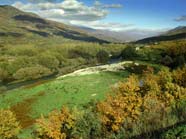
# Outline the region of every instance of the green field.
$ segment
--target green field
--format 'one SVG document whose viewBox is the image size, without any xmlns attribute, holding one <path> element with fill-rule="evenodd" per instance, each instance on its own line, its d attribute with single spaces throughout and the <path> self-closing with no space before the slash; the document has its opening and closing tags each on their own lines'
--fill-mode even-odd
<svg viewBox="0 0 186 139">
<path fill-rule="evenodd" d="M 108 93 L 112 86 L 119 81 L 123 80 L 130 74 L 126 71 L 123 72 L 102 72 L 98 74 L 93 74 L 80 76 L 66 77 L 61 79 L 57 79 L 53 81 L 41 85 L 35 86 L 29 86 L 23 87 L 19 89 L 13 90 L 0 95 L 0 108 L 9 108 L 17 114 L 17 117 L 21 124 L 25 129 L 34 124 L 34 119 L 38 118 L 42 114 L 46 115 L 50 112 L 55 109 L 60 109 L 64 105 L 76 107 L 84 106 L 82 104 L 86 104 L 92 100 L 99 100 L 104 99 L 106 93 Z"/>
</svg>

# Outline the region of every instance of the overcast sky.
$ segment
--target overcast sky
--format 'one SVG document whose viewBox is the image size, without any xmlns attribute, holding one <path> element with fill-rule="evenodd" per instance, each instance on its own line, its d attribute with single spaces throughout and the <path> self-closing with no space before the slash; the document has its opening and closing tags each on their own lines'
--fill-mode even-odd
<svg viewBox="0 0 186 139">
<path fill-rule="evenodd" d="M 6 4 L 14 6 L 22 10 L 36 13 L 42 17 L 57 21 L 63 22 L 67 24 L 71 24 L 81 26 L 91 27 L 97 29 L 105 29 L 117 31 L 129 30 L 130 29 L 143 30 L 160 31 L 175 27 L 180 26 L 186 25 L 186 0 L 98 0 L 38 0 L 0 0 L 0 5 Z"/>
</svg>

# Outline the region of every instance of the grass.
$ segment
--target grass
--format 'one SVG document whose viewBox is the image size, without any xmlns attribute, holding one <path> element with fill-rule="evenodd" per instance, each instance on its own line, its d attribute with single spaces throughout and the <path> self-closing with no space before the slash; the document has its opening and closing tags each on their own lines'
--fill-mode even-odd
<svg viewBox="0 0 186 139">
<path fill-rule="evenodd" d="M 21 124 L 24 129 L 25 129 L 23 133 L 22 137 L 29 136 L 27 132 L 31 131 L 30 128 L 33 124 L 36 118 L 40 117 L 41 114 L 46 115 L 50 112 L 55 109 L 60 109 L 64 105 L 71 107 L 80 107 L 86 104 L 92 100 L 100 100 L 104 99 L 106 95 L 109 91 L 113 85 L 119 81 L 123 80 L 130 74 L 126 71 L 121 72 L 102 72 L 98 74 L 84 75 L 82 76 L 66 77 L 62 79 L 58 79 L 47 83 L 30 88 L 22 88 L 10 91 L 4 94 L 0 95 L 0 108 L 11 108 L 12 111 L 16 113 L 17 117 Z"/>
</svg>

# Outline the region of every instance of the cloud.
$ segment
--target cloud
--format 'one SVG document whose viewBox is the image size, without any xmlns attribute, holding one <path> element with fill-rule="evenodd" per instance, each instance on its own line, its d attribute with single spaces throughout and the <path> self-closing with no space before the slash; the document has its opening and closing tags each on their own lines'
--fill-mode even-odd
<svg viewBox="0 0 186 139">
<path fill-rule="evenodd" d="M 185 21 L 186 21 L 186 15 L 182 15 L 184 16 L 181 16 L 175 19 L 174 20 L 178 22 Z"/>
<path fill-rule="evenodd" d="M 109 5 L 104 5 L 103 8 L 120 8 L 124 7 L 120 4 L 113 4 Z"/>
<path fill-rule="evenodd" d="M 94 21 L 99 20 L 104 18 L 108 15 L 108 11 L 106 9 L 102 9 L 98 7 L 94 6 L 87 6 L 83 3 L 76 0 L 64 0 L 63 2 L 59 3 L 43 2 L 45 3 L 30 3 L 24 4 L 20 2 L 17 2 L 12 5 L 22 10 L 27 11 L 34 12 L 38 14 L 43 17 L 48 18 L 55 20 L 69 20 L 88 21 Z"/>
<path fill-rule="evenodd" d="M 28 0 L 28 2 L 35 3 L 48 2 L 56 2 L 56 0 Z"/>
<path fill-rule="evenodd" d="M 105 23 L 101 22 L 101 20 L 106 18 L 109 13 L 109 8 L 120 8 L 123 6 L 119 4 L 114 4 L 106 5 L 101 3 L 100 1 L 96 0 L 92 6 L 88 6 L 83 3 L 83 2 L 76 0 L 65 0 L 61 2 L 55 2 L 55 0 L 29 0 L 29 2 L 28 3 L 16 2 L 12 5 L 15 6 L 15 7 L 24 11 L 34 12 L 42 17 L 53 20 L 75 25 L 83 26 L 92 27 L 96 29 L 101 29 L 118 30 L 122 30 L 130 25 L 126 25 L 117 23 Z"/>
<path fill-rule="evenodd" d="M 70 21 L 70 24 L 74 25 L 79 26 L 79 25 L 92 28 L 102 30 L 118 31 L 120 31 L 128 29 L 134 26 L 135 25 L 129 24 L 124 24 L 112 22 L 108 22 L 96 21 L 92 22 L 78 21 Z"/>
<path fill-rule="evenodd" d="M 124 6 L 120 4 L 105 4 L 105 5 L 100 2 L 101 1 L 96 0 L 94 4 L 94 6 L 104 8 L 108 9 L 106 8 L 122 8 Z"/>
</svg>

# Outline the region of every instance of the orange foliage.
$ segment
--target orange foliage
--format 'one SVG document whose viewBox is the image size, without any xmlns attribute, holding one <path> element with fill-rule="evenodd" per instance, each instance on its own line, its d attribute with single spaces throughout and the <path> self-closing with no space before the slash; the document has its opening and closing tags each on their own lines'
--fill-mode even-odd
<svg viewBox="0 0 186 139">
<path fill-rule="evenodd" d="M 38 128 L 37 131 L 39 138 L 46 139 L 66 139 L 68 136 L 68 130 L 71 130 L 74 126 L 75 123 L 74 122 L 75 118 L 71 115 L 70 111 L 66 108 L 62 108 L 61 112 L 55 111 L 49 114 L 48 118 L 44 118 L 43 116 L 39 119 L 37 120 L 37 124 Z"/>
<path fill-rule="evenodd" d="M 118 91 L 114 97 L 112 96 L 110 96 L 103 102 L 98 103 L 97 108 L 99 113 L 100 112 L 102 114 L 101 119 L 106 130 L 108 131 L 112 131 L 117 132 L 120 128 L 123 123 L 128 120 L 130 121 L 134 121 L 137 120 L 140 114 L 140 110 L 142 105 L 142 98 L 139 93 L 134 93 L 140 90 L 138 81 L 136 76 L 131 76 L 128 80 L 128 82 L 126 83 L 120 83 Z"/>
<path fill-rule="evenodd" d="M 119 87 L 114 90 L 115 94 L 110 95 L 106 100 L 97 104 L 97 110 L 101 115 L 101 119 L 104 129 L 109 132 L 118 132 L 122 126 L 130 123 L 134 123 L 138 120 L 145 115 L 147 116 L 146 125 L 154 122 L 161 127 L 160 125 L 161 121 L 165 119 L 168 112 L 170 112 L 170 107 L 178 101 L 185 99 L 186 101 L 186 89 L 179 85 L 172 82 L 176 75 L 173 76 L 171 72 L 167 71 L 167 70 L 159 72 L 158 75 L 154 75 L 152 70 L 150 69 L 145 72 L 142 78 L 140 79 L 136 76 L 132 75 L 127 82 L 119 83 Z M 181 81 L 180 84 L 184 81 L 183 77 L 178 74 L 176 77 Z M 182 75 L 183 75 L 184 70 L 181 71 Z"/>
</svg>

